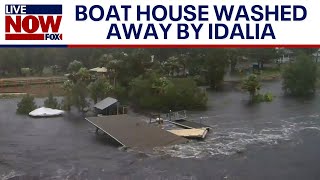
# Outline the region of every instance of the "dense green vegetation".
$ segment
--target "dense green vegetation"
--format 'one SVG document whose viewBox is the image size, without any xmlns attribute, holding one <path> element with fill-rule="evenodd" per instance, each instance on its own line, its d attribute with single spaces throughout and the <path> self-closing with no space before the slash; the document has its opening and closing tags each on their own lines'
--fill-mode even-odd
<svg viewBox="0 0 320 180">
<path fill-rule="evenodd" d="M 270 93 L 265 93 L 267 94 L 259 94 L 255 95 L 252 101 L 254 103 L 267 102 L 271 102 L 273 100 L 274 96 Z"/>
<path fill-rule="evenodd" d="M 19 103 L 18 102 L 17 108 L 18 106 L 17 111 L 17 113 L 20 114 L 26 115 L 30 113 L 32 111 L 36 109 L 37 107 L 34 101 L 34 97 L 28 94 L 24 96 L 23 97 Z"/>
<path fill-rule="evenodd" d="M 272 49 L 60 49 L 55 48 L 39 49 L 21 48 L 17 49 L 13 48 L 8 49 L 2 48 L 0 51 L 0 66 L 1 76 L 20 76 L 24 73 L 36 75 L 44 75 L 44 69 L 49 68 L 53 69 L 52 74 L 63 73 L 70 70 L 69 64 L 75 60 L 81 63 L 81 67 L 85 67 L 90 68 L 100 66 L 111 66 L 119 71 L 116 73 L 123 78 L 125 70 L 131 69 L 127 73 L 133 76 L 139 75 L 149 68 L 161 67 L 162 70 L 168 72 L 173 69 L 182 68 L 189 69 L 189 74 L 194 75 L 199 74 L 208 68 L 208 63 L 219 61 L 218 66 L 224 67 L 230 64 L 232 69 L 235 70 L 236 65 L 242 61 L 244 56 L 252 62 L 267 63 L 271 60 L 277 57 L 281 57 L 283 52 Z M 296 54 L 303 53 L 312 54 L 316 49 L 291 49 Z M 153 56 L 153 62 L 151 62 L 151 56 Z M 75 72 L 80 68 L 75 68 Z M 28 69 L 22 69 L 23 68 L 30 68 Z"/>
<path fill-rule="evenodd" d="M 305 55 L 299 55 L 301 56 L 297 57 L 296 61 L 291 64 L 284 69 L 283 74 L 283 88 L 285 92 L 286 93 L 290 95 L 297 96 L 305 96 L 310 95 L 314 93 L 316 89 L 317 73 L 317 65 L 313 60 L 312 62 L 311 58 Z"/>
<path fill-rule="evenodd" d="M 0 49 L 0 77 L 35 76 L 48 76 L 68 74 L 69 80 L 64 83 L 63 87 L 65 94 L 62 105 L 63 109 L 70 110 L 71 106 L 75 106 L 81 111 L 87 108 L 89 97 L 94 103 L 108 96 L 116 97 L 123 102 L 130 103 L 138 107 L 148 109 L 187 109 L 202 108 L 206 106 L 206 94 L 198 86 L 209 86 L 213 89 L 220 89 L 222 85 L 227 72 L 246 76 L 254 72 L 258 74 L 258 78 L 272 78 L 280 75 L 280 69 L 285 69 L 283 75 L 285 92 L 294 95 L 303 95 L 315 92 L 315 66 L 310 58 L 315 49 L 290 49 L 290 56 L 297 56 L 305 53 L 305 58 L 299 58 L 287 68 L 280 64 L 276 64 L 275 60 L 287 53 L 288 49 L 180 49 L 53 49 L 13 49 Z M 259 83 L 257 79 L 250 75 L 243 83 L 243 89 L 249 92 L 251 101 L 257 100 L 272 101 L 272 94 L 260 95 L 258 91 Z M 109 72 L 102 74 L 94 74 L 88 70 L 97 67 L 106 67 Z M 258 67 L 257 71 L 253 68 L 253 64 Z"/>
<path fill-rule="evenodd" d="M 97 104 L 98 100 L 101 100 L 111 95 L 112 91 L 113 91 L 113 87 L 108 80 L 104 77 L 101 77 L 99 78 L 93 82 L 90 83 L 88 87 L 91 99 L 92 98 L 95 104 L 96 102 Z"/>
<path fill-rule="evenodd" d="M 242 84 L 242 89 L 244 89 L 244 90 L 248 91 L 248 92 L 250 96 L 250 100 L 252 101 L 261 87 L 260 81 L 259 81 L 257 76 L 253 74 L 249 76 L 245 79 L 244 80 Z"/>
<path fill-rule="evenodd" d="M 68 66 L 68 71 L 73 72 L 71 73 L 75 73 L 78 72 L 82 67 L 83 69 L 83 65 L 82 62 L 75 60 L 71 62 L 70 63 Z"/>
<path fill-rule="evenodd" d="M 44 102 L 44 107 L 55 109 L 59 109 L 60 107 L 60 106 L 57 99 L 55 98 L 54 97 L 52 93 L 50 92 L 48 97 Z"/>
<path fill-rule="evenodd" d="M 242 89 L 248 92 L 250 96 L 250 102 L 256 103 L 263 102 L 270 102 L 273 100 L 273 96 L 271 93 L 261 94 L 260 95 L 259 91 L 261 87 L 261 84 L 257 75 L 253 74 L 251 74 L 251 75 L 244 79 L 242 83 Z"/>
<path fill-rule="evenodd" d="M 141 108 L 148 109 L 172 110 L 185 109 L 190 109 L 203 108 L 206 106 L 207 98 L 206 93 L 199 89 L 196 84 L 192 79 L 184 78 L 169 78 L 157 76 L 156 74 L 152 74 L 145 77 L 141 76 L 133 80 L 130 86 L 131 88 L 129 96 L 133 103 L 137 105 Z"/>
<path fill-rule="evenodd" d="M 80 68 L 78 72 L 71 73 L 69 76 L 70 81 L 69 79 L 64 83 L 63 87 L 65 91 L 65 97 L 63 102 L 63 106 L 65 110 L 70 110 L 72 105 L 73 106 L 77 107 L 79 111 L 84 111 L 84 109 L 88 106 L 88 102 L 86 98 L 88 97 L 89 93 L 88 86 L 90 82 L 91 77 L 89 71 L 85 68 Z"/>
</svg>

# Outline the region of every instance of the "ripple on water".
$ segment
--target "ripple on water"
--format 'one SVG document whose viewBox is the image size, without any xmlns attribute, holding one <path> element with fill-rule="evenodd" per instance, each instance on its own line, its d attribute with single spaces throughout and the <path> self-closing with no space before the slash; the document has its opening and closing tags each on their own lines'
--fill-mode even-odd
<svg viewBox="0 0 320 180">
<path fill-rule="evenodd" d="M 280 120 L 276 123 L 269 122 L 267 126 L 263 125 L 261 129 L 255 128 L 251 128 L 250 124 L 248 124 L 242 128 L 230 128 L 215 126 L 204 141 L 191 141 L 190 143 L 178 145 L 156 149 L 157 152 L 161 154 L 165 154 L 169 155 L 173 157 L 184 158 L 205 158 L 214 156 L 219 155 L 231 155 L 245 151 L 248 145 L 270 146 L 278 144 L 285 141 L 295 141 L 295 137 L 300 131 L 307 130 L 311 130 L 320 131 L 319 115 L 312 114 L 314 115 L 294 117 L 289 118 L 284 120 Z"/>
<path fill-rule="evenodd" d="M 3 180 L 7 180 L 20 177 L 24 175 L 24 174 L 19 172 L 13 171 L 9 171 L 11 172 L 5 173 L 0 175 L 0 179 Z"/>
</svg>

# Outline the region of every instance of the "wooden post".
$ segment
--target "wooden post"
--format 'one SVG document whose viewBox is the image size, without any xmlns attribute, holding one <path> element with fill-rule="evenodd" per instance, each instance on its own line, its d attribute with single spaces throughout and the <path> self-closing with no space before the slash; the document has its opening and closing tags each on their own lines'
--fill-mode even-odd
<svg viewBox="0 0 320 180">
<path fill-rule="evenodd" d="M 158 124 L 161 124 L 160 115 L 157 115 L 156 118 L 158 122 Z"/>
<path fill-rule="evenodd" d="M 119 103 L 117 101 L 117 115 L 119 115 Z"/>
</svg>

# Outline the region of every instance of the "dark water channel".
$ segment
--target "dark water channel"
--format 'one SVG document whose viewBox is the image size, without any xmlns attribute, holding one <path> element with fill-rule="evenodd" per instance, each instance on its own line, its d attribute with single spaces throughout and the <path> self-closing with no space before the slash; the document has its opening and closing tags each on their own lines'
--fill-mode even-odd
<svg viewBox="0 0 320 180">
<path fill-rule="evenodd" d="M 95 129 L 80 117 L 73 115 L 68 115 L 62 118 L 54 118 L 34 119 L 24 116 L 16 116 L 15 111 L 18 100 L 0 100 L 0 179 L 140 179 L 148 179 L 152 180 L 161 179 L 239 179 L 243 180 L 274 179 L 300 179 L 305 180 L 320 179 L 320 98 L 318 94 L 315 98 L 300 100 L 283 97 L 281 93 L 281 86 L 279 82 L 265 83 L 263 91 L 269 91 L 278 97 L 272 102 L 251 106 L 246 104 L 246 95 L 237 91 L 214 92 L 209 94 L 209 107 L 207 111 L 190 113 L 190 119 L 200 119 L 205 123 L 213 127 L 212 131 L 203 142 L 194 141 L 187 144 L 157 149 L 154 153 L 150 154 L 139 153 L 121 149 L 113 142 L 105 137 L 94 135 Z M 40 106 L 42 104 L 41 100 L 37 100 Z"/>
</svg>

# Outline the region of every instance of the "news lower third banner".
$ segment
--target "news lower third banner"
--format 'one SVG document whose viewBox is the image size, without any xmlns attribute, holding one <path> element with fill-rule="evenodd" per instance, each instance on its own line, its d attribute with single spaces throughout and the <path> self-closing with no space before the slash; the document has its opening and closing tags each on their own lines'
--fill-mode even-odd
<svg viewBox="0 0 320 180">
<path fill-rule="evenodd" d="M 29 0 L 0 0 L 3 32 L 0 36 L 0 46 L 45 46 L 80 47 L 247 47 L 320 47 L 320 19 L 319 0 L 199 0 L 138 0 L 134 1 L 122 0 Z"/>
</svg>

